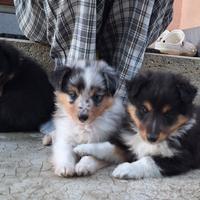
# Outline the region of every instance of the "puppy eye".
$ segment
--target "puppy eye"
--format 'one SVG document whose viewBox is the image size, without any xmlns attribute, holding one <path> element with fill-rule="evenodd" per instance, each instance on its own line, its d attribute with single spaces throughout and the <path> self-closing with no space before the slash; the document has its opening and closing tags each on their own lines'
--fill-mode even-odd
<svg viewBox="0 0 200 200">
<path fill-rule="evenodd" d="M 165 112 L 164 115 L 165 118 L 170 118 L 174 116 L 175 114 L 176 113 L 172 110 Z"/>
<path fill-rule="evenodd" d="M 73 99 L 73 101 L 77 98 L 77 94 L 74 92 L 69 92 L 69 95 L 72 101 Z"/>
<path fill-rule="evenodd" d="M 147 108 L 143 105 L 142 105 L 139 110 L 141 110 L 139 111 L 143 114 L 145 114 L 149 112 Z"/>
<path fill-rule="evenodd" d="M 170 112 L 169 114 L 168 112 L 164 114 L 165 119 L 166 118 L 170 118 L 171 117 Z"/>
<path fill-rule="evenodd" d="M 103 99 L 103 95 L 100 95 L 96 94 L 92 96 L 92 100 L 96 103 L 94 104 L 99 104 L 102 100 Z"/>
<path fill-rule="evenodd" d="M 173 123 L 173 121 L 174 121 L 176 117 L 175 113 L 171 112 L 166 112 L 166 114 L 165 112 L 163 116 L 166 123 L 169 124 Z"/>
</svg>

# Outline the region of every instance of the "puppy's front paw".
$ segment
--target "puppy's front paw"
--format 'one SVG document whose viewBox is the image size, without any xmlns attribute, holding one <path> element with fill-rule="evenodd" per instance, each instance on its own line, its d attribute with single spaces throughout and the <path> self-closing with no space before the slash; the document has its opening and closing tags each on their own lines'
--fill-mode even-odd
<svg viewBox="0 0 200 200">
<path fill-rule="evenodd" d="M 72 164 L 65 164 L 67 165 L 59 166 L 55 166 L 55 174 L 59 176 L 68 177 L 72 177 L 75 173 L 75 166 Z"/>
<path fill-rule="evenodd" d="M 92 146 L 94 145 L 90 144 L 81 144 L 77 146 L 72 150 L 76 153 L 76 154 L 82 157 L 83 156 L 91 155 L 92 153 Z"/>
<path fill-rule="evenodd" d="M 96 170 L 96 165 L 95 161 L 92 157 L 88 156 L 84 156 L 76 165 L 75 170 L 77 175 L 80 176 L 85 176 L 90 175 L 95 173 L 97 169 Z"/>
<path fill-rule="evenodd" d="M 133 170 L 134 170 L 131 163 L 126 162 L 124 163 L 123 163 L 117 166 L 114 170 L 112 174 L 113 177 L 121 179 L 124 179 L 137 178 L 132 171 Z"/>
<path fill-rule="evenodd" d="M 160 168 L 159 168 L 151 157 L 147 156 L 148 157 L 144 157 L 134 162 L 130 163 L 123 163 L 117 166 L 113 172 L 112 174 L 115 178 L 124 179 L 134 179 L 149 178 L 162 177 L 162 175 L 160 172 Z"/>
</svg>

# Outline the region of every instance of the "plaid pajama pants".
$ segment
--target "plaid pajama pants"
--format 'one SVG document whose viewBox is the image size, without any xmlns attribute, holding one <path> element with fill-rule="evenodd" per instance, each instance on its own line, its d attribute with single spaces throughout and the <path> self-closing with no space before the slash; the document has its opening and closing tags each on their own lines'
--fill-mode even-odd
<svg viewBox="0 0 200 200">
<path fill-rule="evenodd" d="M 78 59 L 96 59 L 96 51 L 100 58 L 105 60 L 111 65 L 116 67 L 120 74 L 120 82 L 119 93 L 122 97 L 126 96 L 124 87 L 125 80 L 131 79 L 141 67 L 146 47 L 155 40 L 165 30 L 172 18 L 172 10 L 173 0 L 14 0 L 17 16 L 20 28 L 28 38 L 32 40 L 49 44 L 51 48 L 50 53 L 51 57 L 55 60 L 55 64 L 56 68 L 62 66 L 69 65 Z"/>
</svg>

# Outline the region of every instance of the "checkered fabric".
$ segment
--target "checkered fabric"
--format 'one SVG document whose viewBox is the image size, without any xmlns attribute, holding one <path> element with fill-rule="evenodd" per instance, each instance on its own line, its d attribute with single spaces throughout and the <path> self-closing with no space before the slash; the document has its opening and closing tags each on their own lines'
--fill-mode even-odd
<svg viewBox="0 0 200 200">
<path fill-rule="evenodd" d="M 172 16 L 172 10 L 173 0 L 14 0 L 18 21 L 21 29 L 29 39 L 40 42 L 48 43 L 51 48 L 50 55 L 55 61 L 55 66 L 58 67 L 65 65 L 69 65 L 79 59 L 96 59 L 96 52 L 98 52 L 99 57 L 107 61 L 110 65 L 115 66 L 120 73 L 120 83 L 119 92 L 122 97 L 126 97 L 124 86 L 125 80 L 131 79 L 141 67 L 146 47 L 152 42 L 157 39 L 160 34 L 164 31 L 171 20 Z"/>
</svg>

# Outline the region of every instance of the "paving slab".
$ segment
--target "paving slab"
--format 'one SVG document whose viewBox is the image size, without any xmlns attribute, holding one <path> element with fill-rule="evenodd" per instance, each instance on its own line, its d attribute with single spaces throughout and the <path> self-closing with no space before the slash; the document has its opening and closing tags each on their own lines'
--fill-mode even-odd
<svg viewBox="0 0 200 200">
<path fill-rule="evenodd" d="M 42 146 L 41 139 L 42 135 L 38 133 L 0 133 L 0 200 L 53 200 L 100 200 L 104 199 L 113 200 L 190 200 L 200 200 L 200 170 L 195 170 L 183 175 L 170 178 L 147 179 L 139 180 L 120 180 L 112 178 L 110 174 L 114 168 L 113 166 L 101 170 L 94 175 L 86 177 L 82 177 L 64 178 L 55 176 L 53 172 L 52 165 L 50 161 L 51 155 L 51 147 L 46 147 Z"/>
</svg>

